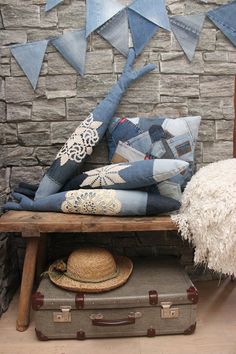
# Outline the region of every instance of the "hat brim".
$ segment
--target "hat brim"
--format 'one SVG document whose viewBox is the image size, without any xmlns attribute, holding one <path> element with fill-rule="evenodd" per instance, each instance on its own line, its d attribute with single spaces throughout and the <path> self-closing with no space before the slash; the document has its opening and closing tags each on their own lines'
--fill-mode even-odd
<svg viewBox="0 0 236 354">
<path fill-rule="evenodd" d="M 62 288 L 73 291 L 80 292 L 96 293 L 108 291 L 118 287 L 124 284 L 128 279 L 133 269 L 133 264 L 131 260 L 127 257 L 123 256 L 114 256 L 116 263 L 119 268 L 119 272 L 116 277 L 102 282 L 96 283 L 89 283 L 77 281 L 67 277 L 67 276 L 62 273 L 56 273 L 54 266 L 55 262 L 49 267 L 48 274 L 51 281 L 56 285 Z"/>
</svg>

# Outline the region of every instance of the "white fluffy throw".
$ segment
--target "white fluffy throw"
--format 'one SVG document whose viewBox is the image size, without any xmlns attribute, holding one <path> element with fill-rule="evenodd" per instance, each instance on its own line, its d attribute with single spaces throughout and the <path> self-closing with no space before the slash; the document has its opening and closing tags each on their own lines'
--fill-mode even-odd
<svg viewBox="0 0 236 354">
<path fill-rule="evenodd" d="M 205 263 L 209 268 L 222 273 L 236 274 L 236 159 L 229 159 L 210 164 L 200 169 L 192 178 L 188 184 L 183 194 L 182 205 L 178 214 L 172 216 L 173 221 L 177 223 L 179 231 L 184 239 L 189 240 L 195 248 L 194 263 Z"/>
</svg>

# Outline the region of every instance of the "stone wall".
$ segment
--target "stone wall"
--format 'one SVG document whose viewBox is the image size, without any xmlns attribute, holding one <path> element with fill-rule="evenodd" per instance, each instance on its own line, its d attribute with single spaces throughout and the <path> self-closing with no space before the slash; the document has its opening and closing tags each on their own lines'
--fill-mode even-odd
<svg viewBox="0 0 236 354">
<path fill-rule="evenodd" d="M 0 47 L 1 52 L 0 77 L 0 204 L 4 203 L 10 191 L 20 181 L 37 183 L 53 159 L 59 148 L 75 128 L 107 93 L 121 72 L 125 59 L 96 33 L 92 34 L 88 41 L 86 72 L 84 77 L 79 76 L 53 47 L 49 45 L 44 60 L 37 88 L 35 93 L 11 54 L 8 45 L 43 39 L 60 34 L 65 30 L 82 27 L 85 20 L 85 0 L 67 0 L 46 15 L 43 8 L 45 0 L 0 0 L 1 11 L 0 22 Z M 173 35 L 162 30 L 158 31 L 137 60 L 137 66 L 150 62 L 157 64 L 157 69 L 146 76 L 129 89 L 118 109 L 117 115 L 135 116 L 140 115 L 150 116 L 159 115 L 174 117 L 190 115 L 202 115 L 202 120 L 196 154 L 198 167 L 220 159 L 232 157 L 232 149 L 234 77 L 236 73 L 236 49 L 210 21 L 206 20 L 201 35 L 194 60 L 190 64 L 184 55 Z M 112 243 L 121 251 L 134 249 L 134 243 L 144 253 L 156 253 L 160 251 L 179 254 L 181 249 L 182 258 L 186 263 L 191 264 L 193 251 L 179 240 L 163 235 L 146 235 L 143 239 L 128 237 L 119 238 Z M 169 15 L 192 14 L 205 11 L 228 0 L 211 0 L 207 3 L 194 0 L 167 0 Z M 106 142 L 102 141 L 84 167 L 89 169 L 107 162 Z"/>
</svg>

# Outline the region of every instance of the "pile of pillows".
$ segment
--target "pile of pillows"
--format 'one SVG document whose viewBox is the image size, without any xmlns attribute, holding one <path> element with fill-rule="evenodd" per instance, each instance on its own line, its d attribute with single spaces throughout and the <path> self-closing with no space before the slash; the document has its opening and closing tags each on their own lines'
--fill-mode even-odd
<svg viewBox="0 0 236 354">
<path fill-rule="evenodd" d="M 146 161 L 148 160 L 165 163 L 166 177 L 155 181 L 158 183 L 152 184 L 148 191 L 155 191 L 164 196 L 167 196 L 180 201 L 182 193 L 187 183 L 190 179 L 194 172 L 194 153 L 198 135 L 198 131 L 201 119 L 201 116 L 190 116 L 173 119 L 156 117 L 150 118 L 144 118 L 140 117 L 132 118 L 114 118 L 108 129 L 108 136 L 109 158 L 111 163 L 131 162 L 138 161 Z M 178 169 L 173 168 L 178 163 Z"/>
<path fill-rule="evenodd" d="M 107 136 L 110 164 L 102 167 L 81 173 L 68 180 L 58 193 L 52 194 L 41 199 L 32 200 L 37 189 L 35 186 L 20 184 L 14 196 L 18 203 L 7 202 L 5 209 L 45 211 L 52 211 L 68 213 L 109 215 L 154 215 L 171 212 L 179 209 L 182 193 L 194 170 L 194 153 L 201 119 L 198 115 L 173 119 L 156 117 L 150 118 L 114 118 L 108 127 Z"/>
</svg>

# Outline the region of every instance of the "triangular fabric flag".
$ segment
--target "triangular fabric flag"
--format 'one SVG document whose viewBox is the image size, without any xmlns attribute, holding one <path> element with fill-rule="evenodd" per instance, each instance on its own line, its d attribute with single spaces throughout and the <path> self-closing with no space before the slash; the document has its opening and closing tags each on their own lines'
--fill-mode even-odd
<svg viewBox="0 0 236 354">
<path fill-rule="evenodd" d="M 85 28 L 82 29 L 66 32 L 62 35 L 56 38 L 50 40 L 50 42 L 61 54 L 72 67 L 82 75 L 84 75 L 85 69 L 85 59 L 86 55 L 87 41 L 85 35 Z"/>
<path fill-rule="evenodd" d="M 212 22 L 216 25 L 233 44 L 235 47 L 236 45 L 236 1 L 232 1 L 234 2 L 224 5 L 223 5 L 216 9 L 212 10 L 207 13 L 207 15 Z"/>
<path fill-rule="evenodd" d="M 115 0 L 87 0 L 86 3 L 86 37 L 92 32 L 100 27 L 106 22 L 123 9 L 125 8 L 125 5 L 123 5 L 117 1 Z"/>
<path fill-rule="evenodd" d="M 158 30 L 160 27 L 149 21 L 137 13 L 130 9 L 128 9 L 128 13 L 129 23 L 131 33 L 133 42 L 133 46 L 135 50 L 136 56 L 140 54 L 145 46 L 153 36 Z"/>
<path fill-rule="evenodd" d="M 193 59 L 198 42 L 200 34 L 205 18 L 205 14 L 199 14 L 195 15 L 174 16 L 170 18 L 172 30 L 176 38 L 190 62 Z"/>
<path fill-rule="evenodd" d="M 44 57 L 48 42 L 48 40 L 44 40 L 40 41 L 17 45 L 10 46 L 11 51 L 17 62 L 20 66 L 29 80 L 31 84 L 34 89 L 36 88 Z"/>
<path fill-rule="evenodd" d="M 129 33 L 128 18 L 127 11 L 128 10 L 124 9 L 114 16 L 107 22 L 101 27 L 97 30 L 97 34 L 98 33 L 105 39 L 114 47 L 125 56 L 129 55 L 128 54 L 129 48 Z"/>
<path fill-rule="evenodd" d="M 169 20 L 166 9 L 165 2 L 164 0 L 136 0 L 128 7 L 131 9 L 155 24 L 169 31 L 171 30 Z"/>
<path fill-rule="evenodd" d="M 65 0 L 47 0 L 45 7 L 45 12 L 47 12 L 54 8 L 56 6 L 64 1 Z"/>
</svg>

